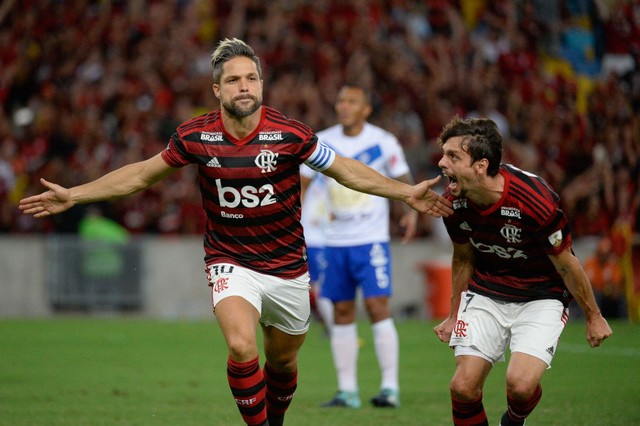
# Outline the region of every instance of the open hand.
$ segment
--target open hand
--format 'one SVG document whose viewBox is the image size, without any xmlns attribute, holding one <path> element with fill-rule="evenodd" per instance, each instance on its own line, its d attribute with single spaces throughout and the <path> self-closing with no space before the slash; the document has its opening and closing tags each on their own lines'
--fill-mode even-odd
<svg viewBox="0 0 640 426">
<path fill-rule="evenodd" d="M 414 194 L 406 200 L 408 205 L 420 212 L 429 214 L 430 216 L 438 218 L 443 216 L 447 217 L 453 213 L 452 204 L 449 200 L 439 195 L 434 191 L 431 188 L 437 184 L 442 177 L 440 175 L 432 179 L 424 181 L 414 186 Z"/>
<path fill-rule="evenodd" d="M 22 199 L 19 203 L 19 208 L 23 213 L 32 215 L 36 218 L 44 217 L 66 211 L 74 205 L 69 190 L 59 185 L 47 181 L 41 177 L 40 182 L 49 190 L 40 194 Z"/>
</svg>

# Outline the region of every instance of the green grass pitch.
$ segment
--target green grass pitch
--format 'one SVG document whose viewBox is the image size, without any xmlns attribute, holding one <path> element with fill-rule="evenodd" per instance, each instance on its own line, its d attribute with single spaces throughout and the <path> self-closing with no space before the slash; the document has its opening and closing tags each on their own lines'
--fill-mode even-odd
<svg viewBox="0 0 640 426">
<path fill-rule="evenodd" d="M 222 336 L 215 321 L 156 321 L 131 318 L 58 318 L 49 320 L 0 320 L 0 426 L 125 425 L 242 425 L 226 381 L 226 350 Z M 364 322 L 359 323 L 359 331 L 364 343 L 360 351 L 359 379 L 363 408 L 354 410 L 320 408 L 319 404 L 329 399 L 337 388 L 328 341 L 319 325 L 313 324 L 300 355 L 299 389 L 286 417 L 286 425 L 369 425 L 451 425 L 448 383 L 454 368 L 454 359 L 450 350 L 431 333 L 435 322 L 412 320 L 397 323 L 401 345 L 401 407 L 397 409 L 373 409 L 367 400 L 377 392 L 380 379 L 373 348 L 370 327 Z M 591 349 L 586 344 L 584 323 L 575 320 L 566 327 L 552 368 L 544 375 L 542 401 L 527 421 L 527 425 L 640 425 L 640 326 L 612 321 L 614 334 L 601 348 Z M 505 408 L 504 381 L 505 363 L 494 368 L 485 387 L 484 402 L 490 424 L 495 425 Z"/>
</svg>

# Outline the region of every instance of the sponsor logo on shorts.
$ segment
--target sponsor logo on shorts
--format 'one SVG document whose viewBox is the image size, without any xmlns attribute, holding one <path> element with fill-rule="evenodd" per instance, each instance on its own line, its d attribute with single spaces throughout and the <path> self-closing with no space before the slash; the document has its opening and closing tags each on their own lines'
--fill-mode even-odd
<svg viewBox="0 0 640 426">
<path fill-rule="evenodd" d="M 225 277 L 220 277 L 213 282 L 212 287 L 212 288 L 215 293 L 219 293 L 227 289 L 229 284 L 229 278 Z"/>
<path fill-rule="evenodd" d="M 468 336 L 467 335 L 468 323 L 467 323 L 462 320 L 457 320 L 453 330 L 455 336 L 459 338 Z"/>
</svg>

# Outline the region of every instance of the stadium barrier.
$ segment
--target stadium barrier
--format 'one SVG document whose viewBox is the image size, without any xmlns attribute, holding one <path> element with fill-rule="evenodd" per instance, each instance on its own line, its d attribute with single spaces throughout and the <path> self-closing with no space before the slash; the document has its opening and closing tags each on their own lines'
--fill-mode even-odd
<svg viewBox="0 0 640 426">
<path fill-rule="evenodd" d="M 114 313 L 126 313 L 155 318 L 178 319 L 204 319 L 212 317 L 210 295 L 204 271 L 202 240 L 200 236 L 142 236 L 132 238 L 121 246 L 88 243 L 75 236 L 59 235 L 35 236 L 5 235 L 0 240 L 0 317 L 44 317 L 76 312 L 93 314 Z M 428 238 L 402 244 L 397 241 L 392 241 L 394 293 L 390 303 L 391 310 L 398 320 L 409 317 L 432 318 L 441 316 L 446 293 L 441 292 L 449 278 L 440 274 L 426 274 L 424 268 L 424 262 L 441 265 L 450 261 L 451 243 L 441 238 Z M 589 254 L 589 244 L 577 244 L 575 248 L 579 256 Z M 361 300 L 358 314 L 364 317 Z M 435 297 L 429 292 L 439 292 Z"/>
</svg>

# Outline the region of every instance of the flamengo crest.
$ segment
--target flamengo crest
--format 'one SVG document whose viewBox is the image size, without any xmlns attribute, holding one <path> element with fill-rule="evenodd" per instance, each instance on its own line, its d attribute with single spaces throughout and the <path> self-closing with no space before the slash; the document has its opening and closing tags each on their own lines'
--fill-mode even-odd
<svg viewBox="0 0 640 426">
<path fill-rule="evenodd" d="M 510 224 L 506 224 L 500 231 L 500 234 L 510 243 L 517 243 L 521 242 L 520 236 L 521 230 Z"/>
<path fill-rule="evenodd" d="M 273 152 L 269 150 L 261 150 L 261 153 L 257 156 L 255 160 L 255 164 L 262 170 L 262 173 L 265 173 L 275 171 L 277 162 L 276 160 L 279 154 Z"/>
</svg>

